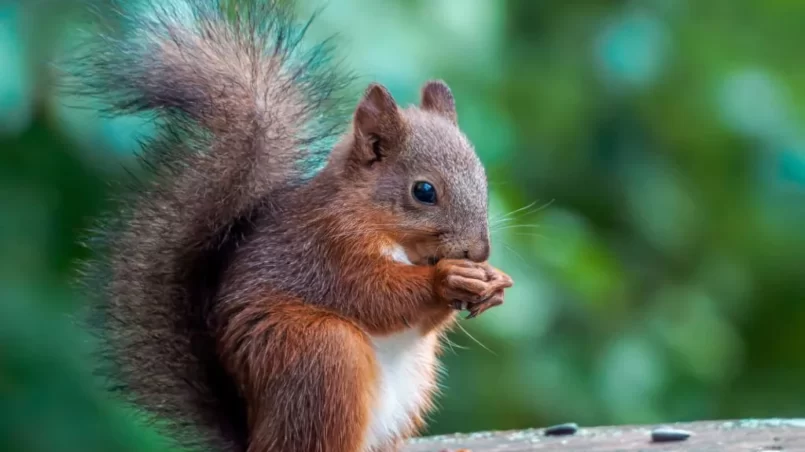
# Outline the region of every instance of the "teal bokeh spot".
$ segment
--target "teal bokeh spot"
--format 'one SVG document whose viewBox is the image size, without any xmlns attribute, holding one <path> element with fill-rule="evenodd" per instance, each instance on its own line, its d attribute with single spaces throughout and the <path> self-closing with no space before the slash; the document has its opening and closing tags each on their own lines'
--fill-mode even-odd
<svg viewBox="0 0 805 452">
<path fill-rule="evenodd" d="M 0 4 L 0 69 L 0 122 L 0 133 L 4 132 L 8 133 L 21 131 L 30 123 L 32 111 L 31 97 L 33 86 L 26 50 L 20 31 L 21 5 L 14 2 Z"/>
<path fill-rule="evenodd" d="M 660 75 L 667 56 L 669 42 L 663 23 L 656 17 L 647 13 L 634 13 L 630 12 L 618 18 L 608 25 L 600 37 L 597 44 L 597 51 L 602 62 L 605 75 L 618 82 L 639 86 L 643 86 L 653 81 Z"/>
</svg>

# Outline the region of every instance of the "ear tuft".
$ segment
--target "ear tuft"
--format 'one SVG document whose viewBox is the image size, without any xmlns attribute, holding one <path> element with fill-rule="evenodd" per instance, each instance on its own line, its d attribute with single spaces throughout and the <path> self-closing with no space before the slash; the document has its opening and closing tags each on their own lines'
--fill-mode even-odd
<svg viewBox="0 0 805 452">
<path fill-rule="evenodd" d="M 380 84 L 372 83 L 367 89 L 357 107 L 354 116 L 354 131 L 356 142 L 356 151 L 358 159 L 370 164 L 383 158 L 388 150 L 401 139 L 402 127 L 402 119 L 397 104 L 387 89 Z"/>
<path fill-rule="evenodd" d="M 445 117 L 454 123 L 457 123 L 457 114 L 455 106 L 455 101 L 452 93 L 446 82 L 439 80 L 434 80 L 426 83 L 421 90 L 421 109 L 439 114 Z"/>
</svg>

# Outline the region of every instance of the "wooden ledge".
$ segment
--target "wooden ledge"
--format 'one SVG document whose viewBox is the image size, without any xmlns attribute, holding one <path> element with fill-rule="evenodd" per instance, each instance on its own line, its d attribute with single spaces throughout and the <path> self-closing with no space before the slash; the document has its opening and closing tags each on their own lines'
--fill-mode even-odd
<svg viewBox="0 0 805 452">
<path fill-rule="evenodd" d="M 544 436 L 544 429 L 536 429 L 448 435 L 413 439 L 403 451 L 407 452 L 436 452 L 468 449 L 474 452 L 576 451 L 605 452 L 623 451 L 740 452 L 805 451 L 805 419 L 771 419 L 751 420 L 711 421 L 666 424 L 647 426 L 625 426 L 581 428 L 573 436 Z M 677 442 L 655 443 L 651 442 L 651 431 L 658 426 L 684 430 L 693 433 L 689 439 Z"/>
</svg>

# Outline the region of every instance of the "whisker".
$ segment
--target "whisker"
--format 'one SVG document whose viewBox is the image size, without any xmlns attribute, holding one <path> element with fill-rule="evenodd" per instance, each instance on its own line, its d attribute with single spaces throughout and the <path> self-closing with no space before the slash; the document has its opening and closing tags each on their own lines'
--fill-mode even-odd
<svg viewBox="0 0 805 452">
<path fill-rule="evenodd" d="M 527 205 L 502 215 L 499 217 L 493 217 L 490 221 L 495 221 L 511 217 L 522 211 L 529 209 L 536 204 L 536 200 Z"/>
<path fill-rule="evenodd" d="M 531 213 L 536 213 L 546 209 L 555 202 L 555 198 L 553 199 L 542 206 L 538 208 L 533 212 Z"/>
<path fill-rule="evenodd" d="M 513 225 L 507 225 L 500 227 L 498 227 L 491 229 L 494 232 L 505 230 L 514 229 L 539 229 L 543 226 L 539 224 L 515 224 Z"/>
<path fill-rule="evenodd" d="M 514 218 L 502 218 L 492 221 L 490 221 L 490 227 L 493 227 L 497 225 L 509 222 L 514 220 Z"/>
<path fill-rule="evenodd" d="M 503 242 L 503 244 L 504 248 L 515 255 L 528 270 L 532 271 L 536 271 L 536 269 L 529 264 L 522 256 L 521 254 L 517 252 L 510 246 L 507 243 Z"/>
<path fill-rule="evenodd" d="M 460 349 L 465 350 L 468 348 L 457 344 L 448 338 L 445 334 L 442 339 L 444 342 L 448 347 L 453 354 L 457 355 L 456 349 Z"/>
<path fill-rule="evenodd" d="M 456 325 L 471 339 L 476 343 L 489 352 L 496 356 L 497 356 L 496 353 L 491 350 L 478 340 L 474 337 L 458 322 L 456 322 Z"/>
<path fill-rule="evenodd" d="M 511 234 L 511 235 L 523 237 L 536 238 L 545 239 L 549 239 L 544 235 L 535 233 L 516 232 L 512 233 Z"/>
<path fill-rule="evenodd" d="M 535 201 L 525 206 L 503 215 L 498 217 L 494 217 L 490 220 L 490 224 L 498 224 L 509 221 L 516 218 L 521 217 L 539 212 L 549 207 L 555 200 L 555 199 L 549 201 L 541 206 L 531 209 L 537 203 Z"/>
</svg>

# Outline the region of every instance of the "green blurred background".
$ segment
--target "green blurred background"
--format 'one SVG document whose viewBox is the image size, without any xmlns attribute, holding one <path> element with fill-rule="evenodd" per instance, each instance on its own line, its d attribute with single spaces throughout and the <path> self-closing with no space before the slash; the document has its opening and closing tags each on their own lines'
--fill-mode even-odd
<svg viewBox="0 0 805 452">
<path fill-rule="evenodd" d="M 805 415 L 805 71 L 805 2 L 794 0 L 577 0 L 330 0 L 310 38 L 339 34 L 341 57 L 359 76 L 357 88 L 375 79 L 387 85 L 401 103 L 414 103 L 420 83 L 431 77 L 445 78 L 456 94 L 460 122 L 489 169 L 493 218 L 509 214 L 493 233 L 494 263 L 516 279 L 505 305 L 460 325 L 446 354 L 446 389 L 428 433 L 532 427 L 567 421 L 588 425 L 677 421 L 701 419 Z M 68 316 L 83 300 L 71 286 L 76 260 L 86 256 L 77 239 L 108 203 L 109 182 L 124 179 L 139 134 L 148 133 L 147 125 L 132 119 L 104 120 L 91 110 L 70 109 L 54 94 L 55 73 L 48 65 L 80 25 L 70 18 L 77 1 L 29 0 L 0 4 L 0 450 L 156 450 L 162 443 L 94 389 L 85 357 L 86 337 L 70 325 Z M 312 12 L 322 0 L 299 1 L 301 13 Z"/>
</svg>

